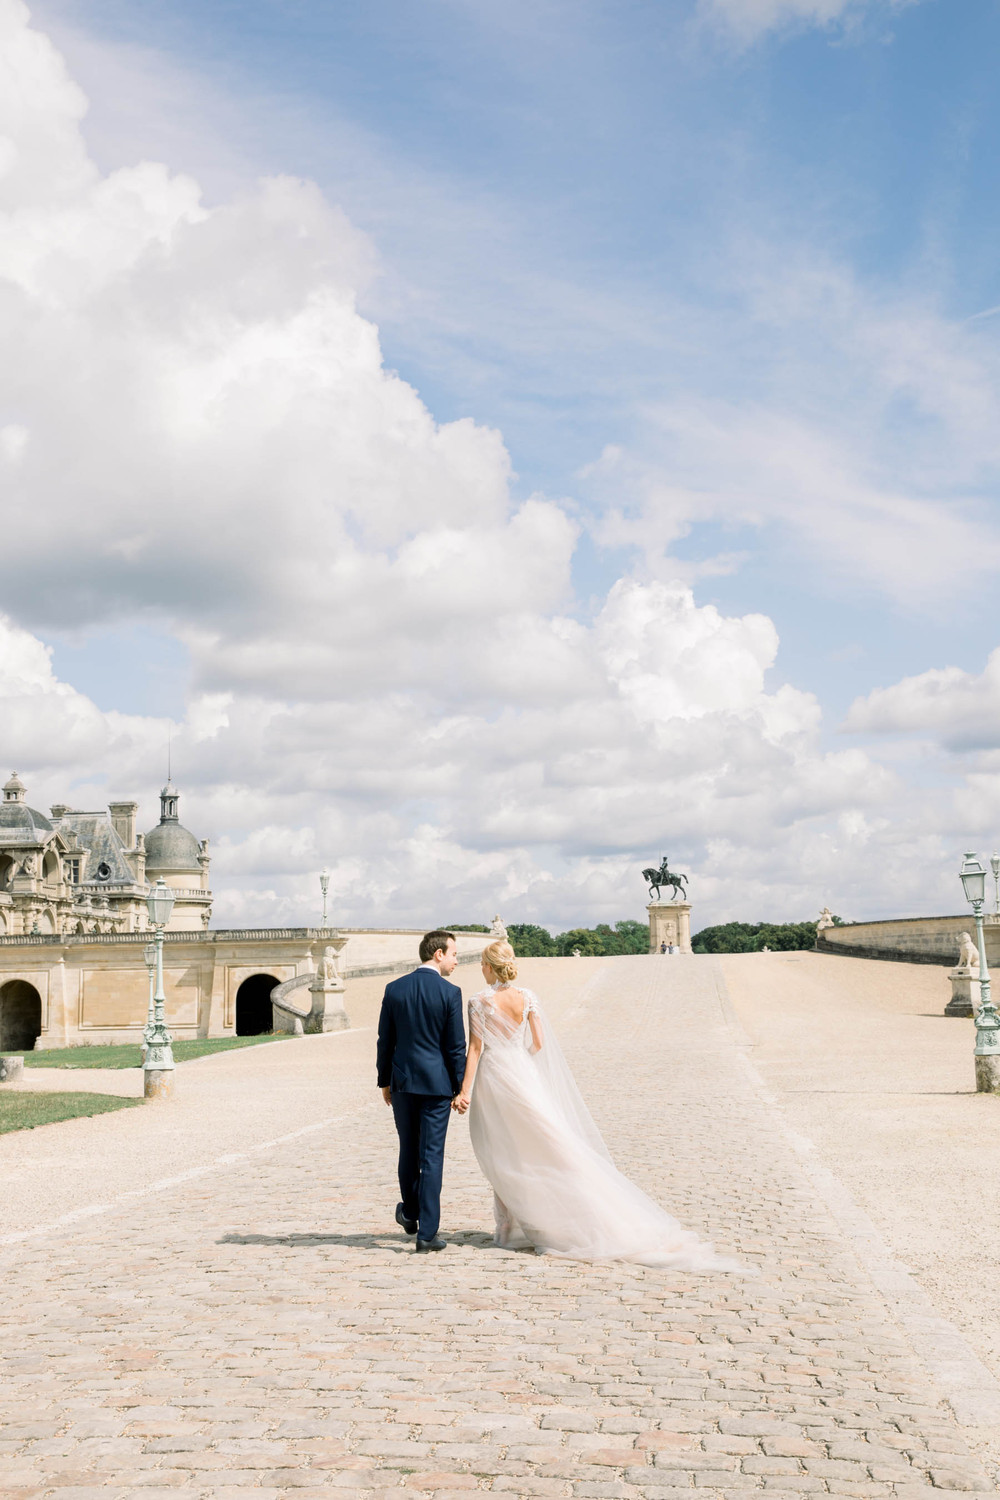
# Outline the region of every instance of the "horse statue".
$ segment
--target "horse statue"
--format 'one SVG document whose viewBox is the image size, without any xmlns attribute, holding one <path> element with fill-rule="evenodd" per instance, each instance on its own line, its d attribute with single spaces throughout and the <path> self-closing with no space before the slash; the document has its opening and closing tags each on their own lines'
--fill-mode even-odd
<svg viewBox="0 0 1000 1500">
<path fill-rule="evenodd" d="M 668 856 L 663 856 L 659 869 L 653 868 L 645 868 L 642 873 L 645 880 L 649 883 L 651 899 L 660 900 L 661 887 L 668 887 L 672 889 L 673 895 L 671 899 L 676 900 L 681 895 L 686 897 L 687 893 L 683 888 L 686 884 L 686 875 L 672 873 L 668 866 Z"/>
</svg>

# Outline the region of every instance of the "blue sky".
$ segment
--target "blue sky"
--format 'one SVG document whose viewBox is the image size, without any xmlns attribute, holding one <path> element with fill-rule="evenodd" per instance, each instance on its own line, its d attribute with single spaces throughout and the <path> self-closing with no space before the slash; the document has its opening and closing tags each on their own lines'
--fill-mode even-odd
<svg viewBox="0 0 1000 1500">
<path fill-rule="evenodd" d="M 817 698 L 816 754 L 855 747 L 911 789 L 941 788 L 952 800 L 929 821 L 944 850 L 970 820 L 969 780 L 994 773 L 940 737 L 954 688 L 990 717 L 991 679 L 979 676 L 998 639 L 989 608 L 999 566 L 997 372 L 1000 308 L 997 0 L 664 0 L 660 3 L 450 0 L 375 5 L 41 0 L 30 11 L 90 100 L 82 135 L 100 170 L 112 176 L 143 158 L 193 176 L 210 211 L 251 201 L 263 176 L 311 181 L 363 237 L 352 249 L 351 285 L 361 314 L 378 328 L 386 368 L 411 384 L 435 421 L 497 430 L 509 455 L 511 504 L 537 498 L 574 528 L 568 592 L 555 585 L 541 612 L 591 629 L 622 579 L 644 590 L 693 588 L 695 634 L 713 621 L 767 617 L 781 641 L 771 661 L 756 624 L 740 628 L 763 664 L 765 692 Z M 242 690 L 248 668 L 225 655 L 238 637 L 262 659 L 248 572 L 238 624 L 191 616 L 189 595 L 167 565 L 142 608 L 130 587 L 85 607 L 43 607 L 14 580 L 4 598 L 14 621 L 54 646 L 55 672 L 104 711 L 181 720 L 198 693 Z M 727 653 L 718 658 L 718 709 L 741 714 L 745 680 Z M 753 897 L 780 906 L 795 884 L 786 870 Z M 528 702 L 500 687 L 494 712 L 528 713 Z M 824 808 L 854 828 L 855 790 Z M 708 846 L 682 831 L 685 857 L 696 863 Z M 718 841 L 741 836 L 706 810 Z M 922 834 L 911 828 L 898 845 L 911 859 Z M 408 817 L 423 819 L 428 802 L 415 790 Z M 992 754 L 992 728 L 969 731 Z M 791 818 L 813 818 L 811 792 Z M 894 827 L 901 815 L 886 803 L 880 821 Z"/>
<path fill-rule="evenodd" d="M 904 294 L 957 321 L 1000 304 L 997 240 L 1000 106 L 993 78 L 1000 37 L 1000 8 L 991 0 L 861 8 L 844 26 L 780 26 L 742 47 L 724 30 L 694 23 L 690 4 L 217 4 L 88 3 L 35 6 L 72 58 L 81 35 L 133 54 L 168 82 L 192 130 L 174 135 L 203 183 L 227 193 L 237 175 L 279 170 L 314 178 L 374 240 L 381 270 L 361 302 L 379 323 L 387 360 L 414 384 L 439 420 L 468 415 L 502 430 L 523 491 L 568 495 L 585 510 L 591 497 L 580 473 L 609 444 L 650 451 L 648 407 L 689 392 L 738 401 L 778 388 L 794 362 L 810 363 L 808 328 L 760 329 L 731 274 L 743 255 L 829 256 L 876 299 Z M 690 560 L 732 551 L 742 562 L 699 592 L 728 610 L 765 609 L 780 627 L 782 672 L 841 711 L 855 694 L 931 664 L 982 665 L 981 608 L 955 600 L 946 611 L 885 600 L 876 585 L 791 564 L 778 528 L 714 519 L 694 522 L 674 550 Z M 161 145 L 178 124 L 92 94 L 90 136 L 121 155 L 126 122 L 139 149 Z M 576 564 L 582 592 L 603 588 L 621 559 L 582 547 Z M 824 389 L 813 368 L 815 411 L 837 415 L 836 380 Z M 904 434 L 912 417 L 903 406 L 888 415 Z M 212 152 L 225 121 L 226 152 Z"/>
</svg>

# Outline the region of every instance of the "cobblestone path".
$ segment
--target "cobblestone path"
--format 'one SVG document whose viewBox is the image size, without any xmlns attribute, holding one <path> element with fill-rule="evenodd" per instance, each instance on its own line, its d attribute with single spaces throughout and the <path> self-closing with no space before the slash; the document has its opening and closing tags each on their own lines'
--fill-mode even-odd
<svg viewBox="0 0 1000 1500">
<path fill-rule="evenodd" d="M 566 1049 L 620 1164 L 677 1215 L 756 1268 L 749 1278 L 695 1276 L 619 1265 L 581 1266 L 492 1247 L 488 1194 L 472 1158 L 464 1123 L 452 1127 L 443 1223 L 452 1243 L 444 1254 L 417 1258 L 394 1222 L 392 1121 L 373 1090 L 371 1031 L 304 1043 L 331 1051 L 330 1115 L 338 1120 L 165 1189 L 3 1249 L 1 1495 L 81 1500 L 134 1495 L 377 1497 L 386 1489 L 445 1497 L 484 1488 L 511 1496 L 645 1497 L 770 1495 L 927 1496 L 943 1490 L 996 1494 L 947 1405 L 915 1357 L 752 1086 L 722 1011 L 714 960 L 609 959 L 559 1017 Z M 296 1088 L 283 1042 L 268 1088 Z"/>
</svg>

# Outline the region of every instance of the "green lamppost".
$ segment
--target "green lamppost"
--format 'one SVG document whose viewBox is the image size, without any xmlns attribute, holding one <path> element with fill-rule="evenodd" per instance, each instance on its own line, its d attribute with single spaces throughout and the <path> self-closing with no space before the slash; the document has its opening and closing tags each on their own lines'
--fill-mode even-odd
<svg viewBox="0 0 1000 1500">
<path fill-rule="evenodd" d="M 983 910 L 986 894 L 986 870 L 974 852 L 967 852 L 960 874 L 966 898 L 972 906 L 976 923 L 980 971 L 980 1006 L 975 1018 L 976 1033 L 975 1058 L 976 1087 L 978 1092 L 1000 1093 L 1000 1017 L 991 999 L 990 982 L 985 950 L 983 923 Z"/>
<path fill-rule="evenodd" d="M 164 1016 L 163 959 L 163 933 L 171 914 L 174 902 L 174 895 L 161 876 L 150 890 L 146 901 L 150 920 L 155 929 L 155 953 L 156 983 L 153 1005 L 152 1025 L 147 1027 L 144 1067 L 144 1094 L 146 1098 L 167 1099 L 173 1091 L 175 1065 L 171 1048 L 172 1038 L 166 1028 Z"/>
<path fill-rule="evenodd" d="M 144 946 L 143 957 L 147 968 L 149 983 L 147 1021 L 143 1033 L 142 1048 L 144 1055 L 149 1046 L 153 1030 L 155 1018 L 155 988 L 156 966 L 156 948 L 155 943 L 150 943 Z"/>
</svg>

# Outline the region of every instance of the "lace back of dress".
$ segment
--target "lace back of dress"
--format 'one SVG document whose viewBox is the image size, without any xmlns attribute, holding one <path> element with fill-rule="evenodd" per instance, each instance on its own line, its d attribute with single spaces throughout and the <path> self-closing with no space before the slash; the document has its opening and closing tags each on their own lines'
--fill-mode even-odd
<svg viewBox="0 0 1000 1500">
<path fill-rule="evenodd" d="M 520 1020 L 512 1019 L 496 1002 L 495 995 L 500 986 L 495 986 L 478 993 L 469 1002 L 470 1032 L 487 1046 L 499 1043 L 512 1043 L 518 1040 L 526 1025 L 529 1013 L 537 1004 L 531 992 L 519 987 L 507 986 L 506 988 L 522 995 L 524 999 L 523 1011 Z"/>
</svg>

